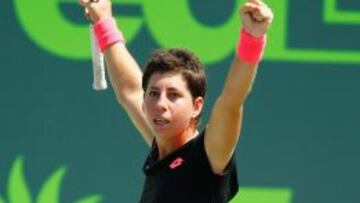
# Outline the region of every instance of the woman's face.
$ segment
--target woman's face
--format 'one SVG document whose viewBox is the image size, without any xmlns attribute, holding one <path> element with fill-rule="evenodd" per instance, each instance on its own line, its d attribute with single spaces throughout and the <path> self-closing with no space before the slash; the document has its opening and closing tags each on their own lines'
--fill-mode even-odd
<svg viewBox="0 0 360 203">
<path fill-rule="evenodd" d="M 203 104 L 203 97 L 198 97 L 194 101 L 187 87 L 186 83 L 180 74 L 160 73 L 154 73 L 150 78 L 144 99 L 143 109 L 148 122 L 151 126 L 158 136 L 165 136 L 170 139 L 170 136 L 176 136 L 188 129 L 191 125 L 191 120 L 195 118 L 201 111 Z"/>
</svg>

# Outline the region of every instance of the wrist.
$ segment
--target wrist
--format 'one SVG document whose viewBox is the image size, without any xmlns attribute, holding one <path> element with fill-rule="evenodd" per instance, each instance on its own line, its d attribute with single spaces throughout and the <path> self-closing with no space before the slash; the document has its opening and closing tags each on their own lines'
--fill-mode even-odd
<svg viewBox="0 0 360 203">
<path fill-rule="evenodd" d="M 103 18 L 101 19 L 100 19 L 94 23 L 93 28 L 97 41 L 98 44 L 101 51 L 102 52 L 104 52 L 106 48 L 116 43 L 124 43 L 124 41 L 123 36 L 121 32 L 117 27 L 117 25 L 115 19 L 111 18 Z"/>
<path fill-rule="evenodd" d="M 260 35 L 255 36 L 247 31 L 243 28 L 242 27 L 240 35 L 240 39 L 237 46 L 237 55 L 240 60 L 247 63 L 257 63 L 261 61 L 266 44 L 266 40 L 267 38 L 266 34 Z"/>
</svg>

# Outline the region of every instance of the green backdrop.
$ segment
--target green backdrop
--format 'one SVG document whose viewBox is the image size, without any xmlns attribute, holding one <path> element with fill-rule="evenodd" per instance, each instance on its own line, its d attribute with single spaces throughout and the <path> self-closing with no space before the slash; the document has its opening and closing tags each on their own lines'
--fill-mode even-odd
<svg viewBox="0 0 360 203">
<path fill-rule="evenodd" d="M 92 77 L 90 57 L 88 23 L 83 18 L 83 13 L 76 0 L 13 0 L 0 2 L 0 40 L 1 44 L 0 105 L 0 203 L 61 203 L 65 202 L 90 203 L 136 202 L 139 198 L 144 177 L 141 168 L 148 149 L 117 102 L 111 89 L 103 92 L 96 92 L 91 89 Z M 360 81 L 360 2 L 356 0 L 331 0 L 313 1 L 278 0 L 268 2 L 274 10 L 275 18 L 269 37 L 267 49 L 252 92 L 246 103 L 242 135 L 236 151 L 240 186 L 240 192 L 233 202 L 260 203 L 322 203 L 359 202 L 357 191 L 360 175 L 359 147 Z M 206 65 L 209 78 L 209 89 L 203 124 L 207 121 L 212 106 L 223 85 L 225 76 L 232 58 L 240 24 L 237 14 L 238 5 L 245 1 L 147 0 L 113 0 L 114 12 L 119 25 L 125 33 L 129 49 L 143 66 L 152 50 L 162 47 L 184 46 L 193 50 Z"/>
</svg>

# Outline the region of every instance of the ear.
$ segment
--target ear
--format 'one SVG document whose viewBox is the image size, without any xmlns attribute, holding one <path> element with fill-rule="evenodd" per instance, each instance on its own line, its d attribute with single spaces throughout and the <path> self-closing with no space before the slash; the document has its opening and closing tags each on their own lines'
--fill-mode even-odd
<svg viewBox="0 0 360 203">
<path fill-rule="evenodd" d="M 193 113 L 192 117 L 195 118 L 200 114 L 203 108 L 204 104 L 204 98 L 200 96 L 196 98 L 193 103 Z"/>
</svg>

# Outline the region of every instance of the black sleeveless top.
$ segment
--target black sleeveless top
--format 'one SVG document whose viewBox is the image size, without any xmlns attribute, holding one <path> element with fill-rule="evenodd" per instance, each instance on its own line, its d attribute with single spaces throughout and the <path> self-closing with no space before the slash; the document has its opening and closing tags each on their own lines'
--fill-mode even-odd
<svg viewBox="0 0 360 203">
<path fill-rule="evenodd" d="M 158 150 L 155 141 L 148 156 L 144 164 L 143 171 L 146 177 L 141 198 L 139 203 L 225 203 L 229 201 L 234 197 L 238 190 L 238 186 L 235 160 L 234 155 L 225 170 L 223 175 L 218 175 L 213 173 L 204 148 L 204 130 L 202 133 L 177 150 L 162 159 L 158 162 Z"/>
</svg>

